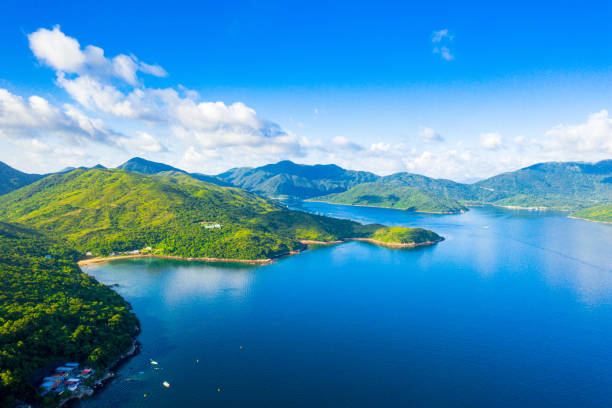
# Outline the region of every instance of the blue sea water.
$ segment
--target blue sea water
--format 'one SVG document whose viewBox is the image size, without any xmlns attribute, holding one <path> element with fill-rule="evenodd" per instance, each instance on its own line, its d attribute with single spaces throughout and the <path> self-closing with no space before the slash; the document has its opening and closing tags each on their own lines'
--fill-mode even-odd
<svg viewBox="0 0 612 408">
<path fill-rule="evenodd" d="M 117 291 L 131 303 L 142 325 L 142 352 L 118 369 L 119 376 L 104 391 L 77 404 L 83 407 L 329 407 L 608 407 L 612 405 L 612 226 L 565 218 L 563 214 L 513 211 L 490 207 L 475 208 L 461 215 L 423 215 L 394 210 L 342 206 L 318 203 L 301 203 L 303 210 L 366 222 L 430 228 L 447 238 L 436 246 L 413 249 L 390 249 L 359 242 L 313 249 L 266 266 L 246 266 L 146 259 L 117 261 L 83 268 L 105 284 L 118 283 Z"/>
</svg>

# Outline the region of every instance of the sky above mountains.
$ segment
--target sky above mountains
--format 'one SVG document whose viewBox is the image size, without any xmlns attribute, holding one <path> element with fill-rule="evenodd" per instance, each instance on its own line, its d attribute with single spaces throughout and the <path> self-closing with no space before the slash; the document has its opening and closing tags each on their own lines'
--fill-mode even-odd
<svg viewBox="0 0 612 408">
<path fill-rule="evenodd" d="M 0 160 L 27 172 L 47 172 L 70 166 L 101 164 L 112 167 L 136 155 L 198 172 L 217 173 L 235 166 L 259 165 L 284 159 L 305 163 L 336 163 L 343 167 L 385 174 L 405 170 L 459 181 L 488 176 L 543 161 L 572 160 L 593 161 L 612 157 L 612 99 L 610 2 L 515 2 L 500 6 L 485 2 L 414 4 L 347 2 L 172 2 L 43 2 L 7 0 L 0 16 Z"/>
</svg>

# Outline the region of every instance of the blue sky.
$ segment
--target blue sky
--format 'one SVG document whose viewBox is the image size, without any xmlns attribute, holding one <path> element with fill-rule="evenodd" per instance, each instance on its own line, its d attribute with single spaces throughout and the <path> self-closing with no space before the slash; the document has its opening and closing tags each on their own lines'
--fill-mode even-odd
<svg viewBox="0 0 612 408">
<path fill-rule="evenodd" d="M 112 167 L 135 154 L 198 171 L 213 173 L 240 165 L 257 165 L 286 158 L 307 163 L 328 162 L 385 174 L 399 170 L 462 180 L 486 176 L 545 160 L 596 160 L 612 157 L 612 120 L 609 115 L 612 92 L 612 34 L 609 28 L 612 6 L 609 2 L 438 2 L 430 4 L 423 2 L 215 2 L 37 2 L 8 0 L 0 16 L 0 89 L 0 160 L 26 171 L 50 171 L 69 165 L 101 163 Z M 86 53 L 89 44 L 104 50 L 104 62 Z M 42 98 L 52 112 L 41 121 L 40 101 L 31 96 Z M 152 75 L 142 63 L 160 68 Z"/>
</svg>

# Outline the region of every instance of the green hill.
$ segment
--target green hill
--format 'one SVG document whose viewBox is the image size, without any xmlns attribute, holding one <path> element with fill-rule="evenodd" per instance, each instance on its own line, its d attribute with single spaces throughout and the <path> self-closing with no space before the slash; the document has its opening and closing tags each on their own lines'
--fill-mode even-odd
<svg viewBox="0 0 612 408">
<path fill-rule="evenodd" d="M 479 182 L 472 185 L 477 201 L 509 206 L 533 207 L 538 206 L 563 210 L 573 210 L 612 202 L 612 160 L 605 160 L 597 163 L 565 162 L 557 162 L 541 163 L 512 172 L 501 174 Z"/>
<path fill-rule="evenodd" d="M 163 163 L 155 162 L 138 157 L 135 157 L 116 167 L 119 169 L 136 172 L 144 174 L 156 174 L 171 171 L 188 174 L 197 179 L 203 181 L 223 186 L 230 186 L 232 185 L 216 177 L 199 173 L 190 173 Z"/>
<path fill-rule="evenodd" d="M 451 180 L 430 178 L 422 175 L 403 172 L 382 177 L 379 182 L 388 183 L 391 185 L 400 185 L 417 188 L 423 191 L 441 198 L 458 201 L 470 201 L 475 198 L 472 187 L 467 184 L 458 183 Z"/>
<path fill-rule="evenodd" d="M 281 198 L 313 199 L 344 204 L 367 205 L 437 212 L 459 212 L 468 204 L 490 204 L 523 207 L 541 207 L 560 210 L 574 210 L 612 202 L 612 160 L 605 160 L 597 163 L 565 162 L 541 163 L 512 172 L 505 173 L 471 184 L 458 183 L 450 180 L 436 179 L 409 173 L 398 173 L 383 177 L 370 173 L 346 170 L 334 165 L 322 165 L 308 166 L 285 161 L 256 168 L 242 168 L 234 169 L 216 176 L 232 184 L 268 197 Z"/>
<path fill-rule="evenodd" d="M 32 174 L 24 173 L 13 168 L 2 162 L 0 162 L 0 195 L 5 194 L 29 184 L 43 177 L 43 176 L 36 174 Z"/>
<path fill-rule="evenodd" d="M 330 241 L 348 238 L 367 238 L 385 226 L 364 224 L 288 210 L 276 203 L 240 189 L 222 187 L 201 181 L 182 173 L 172 172 L 147 175 L 115 169 L 86 171 L 78 170 L 65 174 L 52 175 L 0 198 L 0 219 L 32 227 L 53 238 L 65 241 L 82 253 L 89 251 L 97 255 L 152 247 L 157 254 L 187 257 L 207 257 L 237 259 L 256 259 L 271 258 L 304 248 L 300 240 Z M 213 224 L 219 224 L 220 228 L 206 228 Z"/>
<path fill-rule="evenodd" d="M 612 202 L 612 160 L 606 160 L 596 163 L 581 163 L 577 162 L 557 163 L 541 163 L 512 172 L 501 174 L 473 184 L 464 184 L 442 179 L 436 179 L 409 173 L 397 173 L 389 176 L 381 177 L 377 182 L 360 184 L 341 193 L 315 198 L 317 200 L 343 204 L 366 205 L 436 212 L 455 212 L 463 210 L 465 205 L 474 204 L 493 204 L 503 206 L 531 208 L 542 208 L 572 211 Z"/>
<path fill-rule="evenodd" d="M 455 213 L 468 210 L 467 208 L 454 199 L 442 197 L 421 188 L 405 186 L 398 182 L 387 182 L 380 181 L 369 183 L 363 183 L 351 188 L 344 192 L 316 198 L 311 200 L 350 205 L 372 206 L 401 209 L 409 211 L 439 213 Z"/>
<path fill-rule="evenodd" d="M 303 165 L 294 163 L 290 161 L 282 161 L 275 164 L 271 164 L 255 168 L 236 168 L 220 174 L 217 177 L 233 185 L 267 197 L 303 199 L 325 195 L 344 191 L 353 186 L 361 183 L 375 181 L 379 176 L 367 172 L 347 170 L 335 165 Z"/>
<path fill-rule="evenodd" d="M 43 369 L 51 364 L 62 364 L 68 360 L 82 362 L 100 369 L 104 368 L 129 348 L 138 323 L 136 318 L 129 310 L 129 306 L 117 293 L 80 271 L 76 264 L 77 253 L 33 231 L 10 224 L 0 223 L 0 406 L 9 407 L 16 398 L 39 405 L 41 401 L 31 381 L 38 380 L 48 372 Z"/>
<path fill-rule="evenodd" d="M 580 210 L 572 214 L 573 217 L 589 220 L 603 222 L 612 223 L 612 203 L 606 204 Z"/>
</svg>

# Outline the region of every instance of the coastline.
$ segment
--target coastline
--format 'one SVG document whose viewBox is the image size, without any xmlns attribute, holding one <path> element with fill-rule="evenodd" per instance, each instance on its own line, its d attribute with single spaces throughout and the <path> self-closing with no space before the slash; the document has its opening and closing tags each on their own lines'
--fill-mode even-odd
<svg viewBox="0 0 612 408">
<path fill-rule="evenodd" d="M 151 258 L 167 259 L 189 261 L 215 262 L 224 263 L 238 263 L 252 265 L 267 265 L 273 263 L 275 259 L 295 255 L 303 251 L 291 251 L 272 258 L 251 260 L 223 258 L 191 257 L 183 257 L 166 255 L 144 254 L 123 255 L 108 257 L 98 257 L 81 260 L 77 262 L 78 266 L 85 266 L 95 264 L 99 264 L 122 259 Z M 300 240 L 298 241 L 305 245 L 334 245 L 352 241 L 356 241 L 367 242 L 378 245 L 391 248 L 409 248 L 423 246 L 433 245 L 444 240 L 442 236 L 441 239 L 436 241 L 428 241 L 417 243 L 382 242 L 371 238 L 348 238 L 332 241 Z"/>
<path fill-rule="evenodd" d="M 492 203 L 488 203 L 484 205 L 490 205 L 501 208 L 517 210 L 536 211 L 554 211 L 551 208 L 543 206 L 534 206 L 526 207 L 522 206 L 504 205 L 496 204 Z M 568 211 L 566 210 L 556 210 L 559 211 Z"/>
<path fill-rule="evenodd" d="M 72 396 L 61 401 L 58 405 L 58 407 L 71 406 L 79 400 L 90 397 L 103 390 L 104 388 L 110 380 L 116 377 L 116 373 L 112 372 L 128 360 L 140 352 L 141 344 L 138 342 L 137 337 L 140 333 L 140 326 L 136 325 L 132 339 L 132 343 L 127 350 L 108 365 L 104 372 L 104 376 L 96 380 L 92 386 L 90 392 Z"/>
<path fill-rule="evenodd" d="M 434 211 L 409 211 L 405 208 L 401 208 L 385 206 L 381 206 L 361 204 L 356 204 L 336 203 L 327 201 L 308 199 L 303 201 L 312 202 L 316 202 L 329 204 L 338 205 L 358 207 L 379 208 L 390 209 L 405 211 L 413 213 L 436 214 L 443 215 L 456 214 L 460 214 L 465 212 L 468 210 L 452 211 L 442 211 L 438 212 Z"/>
<path fill-rule="evenodd" d="M 194 261 L 217 262 L 228 262 L 248 264 L 259 265 L 263 265 L 272 263 L 274 259 L 270 258 L 253 260 L 238 259 L 218 258 L 196 257 L 183 257 L 166 255 L 144 254 L 136 254 L 132 255 L 123 255 L 108 257 L 99 257 L 86 259 L 82 260 L 77 263 L 80 266 L 103 263 L 115 260 L 138 258 L 153 258 L 168 259 L 181 260 Z M 290 255 L 291 253 L 285 254 Z"/>
<path fill-rule="evenodd" d="M 591 222 L 601 223 L 605 224 L 612 225 L 612 222 L 610 221 L 605 221 L 583 218 L 570 215 L 567 217 L 573 219 L 586 221 Z"/>
<path fill-rule="evenodd" d="M 305 240 L 301 240 L 300 242 L 307 245 L 333 245 L 342 243 L 352 241 L 366 242 L 381 246 L 392 248 L 411 248 L 423 246 L 427 246 L 434 245 L 445 240 L 442 236 L 441 239 L 434 241 L 426 241 L 418 243 L 413 242 L 411 243 L 405 243 L 391 242 L 389 243 L 376 240 L 369 238 L 347 238 L 342 240 L 334 241 L 323 241 Z"/>
</svg>

